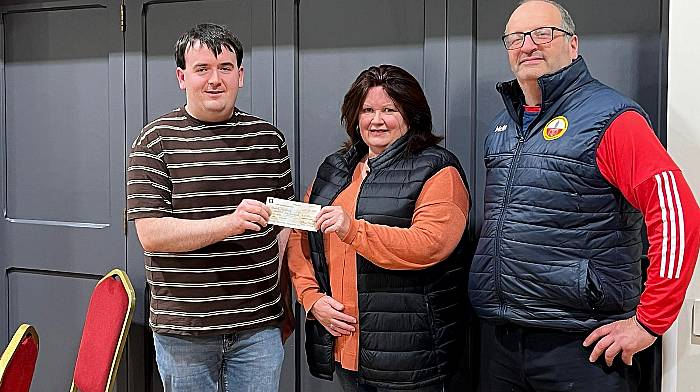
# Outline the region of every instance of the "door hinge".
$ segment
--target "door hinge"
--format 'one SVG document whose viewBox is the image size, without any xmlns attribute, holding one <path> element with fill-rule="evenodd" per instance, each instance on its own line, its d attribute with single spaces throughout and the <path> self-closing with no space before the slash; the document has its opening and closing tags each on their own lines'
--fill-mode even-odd
<svg viewBox="0 0 700 392">
<path fill-rule="evenodd" d="M 123 232 L 126 237 L 128 234 L 128 228 L 127 213 L 127 209 L 125 208 L 124 207 L 122 216 Z"/>
<path fill-rule="evenodd" d="M 126 29 L 126 6 L 123 2 L 120 6 L 120 31 L 125 33 Z"/>
</svg>

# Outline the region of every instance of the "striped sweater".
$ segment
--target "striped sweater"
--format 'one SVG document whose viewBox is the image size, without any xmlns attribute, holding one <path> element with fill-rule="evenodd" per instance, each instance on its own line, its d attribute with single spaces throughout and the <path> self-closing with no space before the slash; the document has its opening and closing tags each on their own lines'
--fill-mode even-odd
<svg viewBox="0 0 700 392">
<path fill-rule="evenodd" d="M 270 123 L 236 109 L 232 118 L 225 123 L 206 123 L 192 117 L 182 107 L 146 125 L 132 145 L 127 167 L 127 216 L 129 220 L 150 217 L 173 217 L 181 219 L 206 219 L 232 213 L 241 200 L 248 198 L 263 201 L 269 196 L 290 199 L 294 197 L 288 153 L 283 135 Z M 277 323 L 283 314 L 280 300 L 277 231 L 272 225 L 259 232 L 246 232 L 194 251 L 179 253 L 145 252 L 146 279 L 150 287 L 150 324 L 154 332 L 185 335 L 220 334 Z"/>
</svg>

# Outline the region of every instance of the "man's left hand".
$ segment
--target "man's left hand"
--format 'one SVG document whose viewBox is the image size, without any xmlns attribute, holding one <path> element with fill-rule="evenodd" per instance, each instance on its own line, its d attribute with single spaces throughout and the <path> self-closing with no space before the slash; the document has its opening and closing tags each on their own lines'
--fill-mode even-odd
<svg viewBox="0 0 700 392">
<path fill-rule="evenodd" d="M 589 362 L 595 362 L 604 351 L 605 353 L 604 357 L 608 366 L 612 366 L 613 361 L 617 354 L 621 352 L 621 357 L 624 363 L 628 365 L 632 365 L 632 358 L 634 354 L 645 349 L 655 343 L 656 337 L 648 333 L 636 320 L 634 316 L 628 319 L 621 320 L 604 325 L 595 330 L 584 340 L 583 345 L 587 347 L 598 340 L 589 358 Z"/>
</svg>

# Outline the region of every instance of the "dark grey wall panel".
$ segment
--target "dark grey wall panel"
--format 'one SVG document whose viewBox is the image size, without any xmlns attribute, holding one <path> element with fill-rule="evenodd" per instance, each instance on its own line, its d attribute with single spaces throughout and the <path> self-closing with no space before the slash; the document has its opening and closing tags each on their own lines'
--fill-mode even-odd
<svg viewBox="0 0 700 392">
<path fill-rule="evenodd" d="M 474 118 L 473 110 L 475 98 L 473 89 L 475 84 L 473 77 L 475 70 L 473 66 L 474 60 L 473 51 L 475 47 L 472 37 L 473 22 L 472 17 L 472 9 L 474 5 L 472 1 L 450 1 L 447 5 L 447 37 L 446 100 L 445 121 L 446 125 L 445 146 L 453 152 L 459 159 L 468 177 L 468 181 L 473 189 L 474 159 L 474 152 L 475 134 L 471 131 Z"/>
<path fill-rule="evenodd" d="M 107 11 L 104 7 L 46 12 L 8 14 L 4 19 L 6 31 L 12 35 L 5 46 L 7 198 L 7 216 L 11 218 L 75 222 L 108 223 L 109 213 L 109 160 L 103 159 L 109 156 L 109 89 L 105 88 L 105 77 L 108 73 L 108 47 L 102 44 L 107 38 Z"/>
<path fill-rule="evenodd" d="M 285 135 L 292 165 L 292 175 L 295 182 L 295 190 L 299 196 L 300 191 L 297 181 L 297 159 L 298 130 L 296 124 L 298 116 L 296 103 L 298 98 L 295 88 L 296 68 L 296 14 L 297 8 L 292 1 L 275 1 L 273 13 L 274 21 L 274 46 L 272 62 L 274 66 L 273 75 L 274 82 L 272 86 L 273 90 L 274 103 L 272 121 Z"/>
<path fill-rule="evenodd" d="M 109 4 L 75 2 L 70 9 L 45 8 L 10 10 L 3 13 L 4 83 L 0 89 L 4 105 L 4 117 L 1 126 L 3 146 L 2 199 L 4 218 L 0 223 L 0 232 L 7 244 L 0 249 L 3 265 L 103 274 L 116 265 L 124 265 L 124 239 L 121 221 L 124 204 L 124 111 L 123 66 L 118 24 L 118 8 Z"/>
<path fill-rule="evenodd" d="M 476 104 L 475 87 L 476 81 L 473 77 L 476 73 L 474 51 L 476 47 L 472 34 L 476 20 L 473 10 L 475 1 L 448 1 L 447 6 L 448 25 L 447 34 L 447 75 L 446 110 L 445 119 L 447 127 L 445 146 L 459 157 L 466 174 L 471 193 L 475 192 L 475 176 L 477 171 L 481 169 L 480 158 L 475 158 L 476 135 L 473 131 Z M 445 391 L 471 391 L 475 384 L 478 359 L 476 350 L 478 339 L 475 328 L 470 325 L 465 332 L 468 347 L 473 348 L 463 353 L 460 368 Z M 475 212 L 478 208 L 472 205 L 469 220 L 469 237 L 474 238 L 477 234 L 474 229 L 476 225 Z"/>
<path fill-rule="evenodd" d="M 274 80 L 273 87 L 274 103 L 272 121 L 285 135 L 292 164 L 292 172 L 294 180 L 297 181 L 296 170 L 296 150 L 298 131 L 296 127 L 297 115 L 295 102 L 298 98 L 295 89 L 296 63 L 296 7 L 292 1 L 275 1 L 274 18 L 274 30 L 275 28 L 273 59 L 274 68 L 273 75 Z M 295 183 L 295 189 L 298 195 L 299 190 Z"/>
<path fill-rule="evenodd" d="M 424 1 L 424 23 L 423 72 L 421 83 L 430 106 L 433 120 L 434 132 L 444 136 L 447 129 L 446 106 L 448 98 L 446 93 L 447 77 L 447 43 L 448 39 L 447 30 L 447 0 L 442 0 Z M 401 28 L 396 32 L 400 34 L 406 29 Z"/>
<path fill-rule="evenodd" d="M 274 55 L 275 37 L 273 23 L 273 1 L 254 1 L 250 8 L 250 15 L 246 17 L 252 22 L 248 57 L 250 62 L 246 70 L 247 86 L 243 86 L 251 93 L 251 101 L 250 112 L 268 121 L 273 121 L 274 104 L 276 100 L 273 83 L 275 78 L 274 71 Z M 236 23 L 232 27 L 236 29 Z"/>
<path fill-rule="evenodd" d="M 68 390 L 90 291 L 99 277 L 115 267 L 125 268 L 125 238 L 122 226 L 122 213 L 124 206 L 124 101 L 123 42 L 119 28 L 118 2 L 71 0 L 59 2 L 1 7 L 2 67 L 0 89 L 0 202 L 3 212 L 0 222 L 0 273 L 2 336 L 8 338 L 20 322 L 28 322 L 35 325 L 41 338 L 41 351 L 32 391 Z M 124 390 L 124 383 L 120 382 L 118 390 Z"/>
</svg>

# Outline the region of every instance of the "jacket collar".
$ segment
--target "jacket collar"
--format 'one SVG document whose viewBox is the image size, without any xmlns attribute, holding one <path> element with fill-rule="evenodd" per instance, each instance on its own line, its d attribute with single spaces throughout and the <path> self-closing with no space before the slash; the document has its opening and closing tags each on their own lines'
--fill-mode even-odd
<svg viewBox="0 0 700 392">
<path fill-rule="evenodd" d="M 410 137 L 410 132 L 407 132 L 389 146 L 380 154 L 374 158 L 368 160 L 368 164 L 370 171 L 384 167 L 390 164 L 401 157 L 405 153 Z M 361 141 L 357 141 L 348 151 L 343 154 L 343 158 L 348 168 L 354 168 L 357 164 L 367 153 L 367 146 Z"/>
<path fill-rule="evenodd" d="M 553 73 L 544 75 L 538 78 L 538 85 L 542 93 L 541 111 L 544 112 L 562 97 L 571 93 L 593 80 L 589 72 L 586 64 L 582 57 L 580 56 L 569 65 Z M 522 116 L 523 106 L 525 102 L 523 93 L 516 79 L 505 82 L 497 83 L 496 89 L 501 95 L 509 115 L 520 125 Z"/>
</svg>

